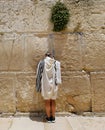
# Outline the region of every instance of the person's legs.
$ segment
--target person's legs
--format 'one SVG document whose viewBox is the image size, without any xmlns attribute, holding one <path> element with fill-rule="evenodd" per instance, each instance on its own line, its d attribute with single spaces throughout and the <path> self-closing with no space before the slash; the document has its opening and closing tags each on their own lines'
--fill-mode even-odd
<svg viewBox="0 0 105 130">
<path fill-rule="evenodd" d="M 48 118 L 46 118 L 48 122 L 51 122 L 51 120 L 54 124 L 55 120 L 55 116 L 56 108 L 56 104 L 55 100 L 49 99 L 51 100 L 45 100 L 45 106 L 47 117 Z"/>
<path fill-rule="evenodd" d="M 55 100 L 51 100 L 51 113 L 52 115 L 50 116 L 55 117 L 56 108 L 56 104 Z"/>
<path fill-rule="evenodd" d="M 51 105 L 50 104 L 51 100 L 45 100 L 45 106 L 47 117 L 50 118 L 51 116 Z"/>
<path fill-rule="evenodd" d="M 50 118 L 53 123 L 55 123 L 55 116 L 56 108 L 56 104 L 55 100 L 51 100 L 51 117 Z"/>
</svg>

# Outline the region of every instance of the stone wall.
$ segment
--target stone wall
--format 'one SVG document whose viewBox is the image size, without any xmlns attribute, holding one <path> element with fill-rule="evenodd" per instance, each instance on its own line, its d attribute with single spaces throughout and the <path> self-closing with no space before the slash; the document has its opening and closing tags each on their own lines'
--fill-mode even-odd
<svg viewBox="0 0 105 130">
<path fill-rule="evenodd" d="M 0 3 L 0 113 L 9 112 L 14 113 L 18 111 L 21 112 L 44 111 L 44 102 L 40 94 L 35 92 L 35 79 L 37 63 L 42 59 L 46 51 L 54 47 L 55 53 L 55 58 L 61 61 L 62 75 L 62 84 L 59 88 L 59 92 L 57 101 L 57 111 L 82 112 L 86 111 L 99 112 L 105 112 L 105 96 L 104 98 L 105 84 L 105 44 L 105 0 L 62 0 L 67 6 L 70 11 L 71 18 L 66 30 L 57 34 L 52 31 L 53 26 L 50 22 L 50 18 L 51 8 L 57 0 L 1 0 Z"/>
</svg>

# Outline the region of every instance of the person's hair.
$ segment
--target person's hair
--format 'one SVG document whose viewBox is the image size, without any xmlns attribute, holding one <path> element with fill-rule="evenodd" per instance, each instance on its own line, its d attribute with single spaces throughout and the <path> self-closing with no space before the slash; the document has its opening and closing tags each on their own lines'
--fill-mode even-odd
<svg viewBox="0 0 105 130">
<path fill-rule="evenodd" d="M 45 56 L 51 57 L 52 54 L 50 52 L 46 52 L 48 53 L 45 53 Z"/>
</svg>

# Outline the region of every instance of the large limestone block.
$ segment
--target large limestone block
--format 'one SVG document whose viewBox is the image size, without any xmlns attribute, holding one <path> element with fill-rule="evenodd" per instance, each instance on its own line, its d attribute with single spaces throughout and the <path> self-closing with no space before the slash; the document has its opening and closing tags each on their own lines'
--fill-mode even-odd
<svg viewBox="0 0 105 130">
<path fill-rule="evenodd" d="M 91 8 L 89 12 L 89 15 L 87 15 L 87 21 L 89 28 L 91 32 L 95 32 L 98 33 L 96 32 L 105 33 L 105 26 L 104 22 L 105 12 L 104 14 L 105 10 L 105 7 L 104 9 L 105 3 L 105 1 L 104 0 L 96 1 L 94 0 L 93 3 L 94 3 L 92 7 L 91 5 Z"/>
<path fill-rule="evenodd" d="M 0 28 L 0 32 L 9 32 L 13 31 L 12 26 L 13 28 L 13 23 L 15 22 L 16 18 L 14 14 L 13 7 L 14 2 L 12 1 L 0 1 L 0 5 L 2 6 L 0 13 L 0 26 L 1 24 Z"/>
<path fill-rule="evenodd" d="M 104 32 L 105 34 L 105 28 L 104 21 L 105 13 L 104 15 L 105 10 L 104 5 L 105 7 L 105 1 L 103 0 L 98 1 L 92 0 L 82 1 L 84 0 L 75 1 L 77 0 L 65 0 L 64 3 L 66 4 L 70 11 L 70 21 L 67 26 L 69 31 L 74 32 L 98 32 L 96 31 L 100 32 Z"/>
<path fill-rule="evenodd" d="M 60 35 L 55 35 L 54 39 L 55 53 L 56 58 L 60 60 L 61 62 L 62 67 L 62 71 L 73 70 L 82 70 L 83 66 L 82 68 L 83 65 L 82 60 L 81 45 L 79 41 L 79 34 L 64 34 Z"/>
<path fill-rule="evenodd" d="M 16 86 L 15 81 L 15 74 L 10 73 L 12 74 L 6 73 L 0 73 L 0 113 L 5 112 L 16 112 L 16 99 L 15 95 L 16 97 L 15 92 L 15 84 Z"/>
<path fill-rule="evenodd" d="M 72 0 L 64 0 L 64 2 L 68 8 L 70 12 L 70 18 L 69 22 L 67 26 L 67 30 L 69 30 L 71 32 L 85 32 L 90 31 L 90 26 L 88 24 L 88 16 L 92 15 L 91 14 L 91 8 L 94 7 L 94 3 L 93 0 L 83 1 L 85 0 L 78 0 L 80 1 Z"/>
<path fill-rule="evenodd" d="M 47 1 L 40 1 L 38 2 L 26 0 L 25 1 L 23 0 L 16 1 L 14 0 L 15 1 L 11 1 L 1 2 L 0 0 L 0 5 L 2 6 L 0 14 L 1 18 L 0 25 L 1 23 L 0 30 L 2 32 L 9 32 L 13 31 L 20 32 L 32 32 L 47 31 L 49 29 L 49 25 L 50 13 L 51 9 L 48 7 L 51 7 L 51 4 L 47 4 Z"/>
<path fill-rule="evenodd" d="M 17 107 L 16 105 L 17 110 L 22 112 L 23 110 L 23 112 L 34 111 L 42 111 L 44 107 L 43 108 L 44 104 L 42 98 L 40 94 L 36 92 L 35 87 L 35 74 L 33 73 L 19 73 L 21 74 L 16 74 L 17 82 L 16 89 L 17 103 Z"/>
<path fill-rule="evenodd" d="M 75 112 L 90 111 L 91 109 L 91 96 L 90 81 L 89 77 L 86 73 L 82 72 L 69 72 L 68 74 L 66 73 L 68 75 L 63 76 L 63 80 L 62 85 L 59 92 L 58 100 L 57 101 L 58 103 L 57 107 L 58 105 L 58 110 L 61 111 L 68 111 L 72 112 L 71 111 Z"/>
<path fill-rule="evenodd" d="M 91 72 L 91 79 L 92 93 L 92 111 L 95 112 L 105 112 L 105 73 L 103 72 Z"/>
<path fill-rule="evenodd" d="M 23 37 L 18 35 L 18 36 L 16 35 L 15 37 L 15 34 L 4 34 L 4 37 L 3 35 L 0 41 L 0 71 L 20 71 L 20 70 L 22 71 L 24 67 L 24 48 L 25 50 L 24 45 L 24 39 Z"/>
<path fill-rule="evenodd" d="M 84 60 L 85 64 L 84 68 L 88 71 L 105 70 L 105 38 L 103 34 L 95 33 L 96 34 L 91 34 L 87 33 L 86 35 L 85 33 L 85 38 L 84 42 L 85 46 L 84 50 L 85 48 Z"/>
<path fill-rule="evenodd" d="M 43 37 L 37 36 L 33 35 L 35 34 L 25 35 L 18 35 L 14 33 L 15 34 L 3 34 L 3 36 L 1 36 L 0 45 L 0 71 L 30 71 L 35 72 L 36 70 L 37 65 L 39 61 L 40 60 L 44 58 L 45 52 L 49 51 L 48 50 L 48 37 L 46 36 L 41 36 Z"/>
<path fill-rule="evenodd" d="M 41 36 L 30 35 L 29 37 L 28 34 L 25 38 L 25 60 L 24 58 L 25 62 L 24 71 L 27 71 L 36 72 L 37 65 L 40 60 L 44 58 L 45 54 L 48 50 L 48 37 L 46 36 L 41 35 Z"/>
<path fill-rule="evenodd" d="M 96 31 L 101 32 L 102 29 L 103 31 L 103 27 L 105 27 L 104 23 L 104 19 L 105 15 L 103 11 L 102 15 L 101 13 L 97 14 L 90 14 L 92 15 L 88 17 L 88 23 L 92 31 L 96 32 L 98 32 Z"/>
<path fill-rule="evenodd" d="M 52 0 L 54 1 L 48 0 L 42 0 L 44 1 L 36 0 L 31 0 L 33 1 L 25 0 L 15 0 L 7 1 L 0 1 L 0 26 L 0 31 L 3 32 L 9 32 L 13 31 L 20 32 L 34 32 L 51 31 L 53 27 L 53 25 L 50 21 L 51 13 L 51 8 L 55 3 L 55 2 L 59 0 Z M 105 4 L 104 0 L 97 1 L 93 0 L 84 1 L 82 0 L 78 1 L 74 0 L 62 0 L 70 11 L 70 21 L 67 26 L 67 30 L 71 32 L 85 32 L 89 31 L 90 32 L 95 31 L 100 31 L 100 30 L 105 32 L 104 18 L 105 14 L 104 15 L 105 10 L 104 8 Z"/>
</svg>

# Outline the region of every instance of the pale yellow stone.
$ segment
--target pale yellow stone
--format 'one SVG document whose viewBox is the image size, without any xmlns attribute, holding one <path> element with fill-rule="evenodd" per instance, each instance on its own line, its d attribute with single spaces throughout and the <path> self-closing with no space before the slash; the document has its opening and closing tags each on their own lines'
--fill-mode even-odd
<svg viewBox="0 0 105 130">
<path fill-rule="evenodd" d="M 16 103 L 17 107 L 16 105 L 18 111 L 28 112 L 29 111 L 42 111 L 44 107 L 43 106 L 43 101 L 41 95 L 38 93 L 36 93 L 35 78 L 35 74 L 33 73 L 23 73 L 25 74 L 19 73 L 21 74 L 17 74 L 16 77 L 16 90 L 17 96 L 16 94 L 17 98 L 17 105 Z"/>
<path fill-rule="evenodd" d="M 85 52 L 84 59 L 85 65 L 85 69 L 88 71 L 98 71 L 96 70 L 100 71 L 105 70 L 105 38 L 103 34 L 102 34 L 96 33 L 98 34 L 93 35 L 95 34 L 86 34 L 85 37 L 84 41 L 85 47 L 84 46 Z"/>
<path fill-rule="evenodd" d="M 15 80 L 15 74 L 2 73 L 1 75 L 0 73 L 0 113 L 5 112 L 16 112 L 16 102 L 15 93 L 16 95 L 15 86 L 15 82 L 14 84 Z"/>
<path fill-rule="evenodd" d="M 33 36 L 26 36 L 25 39 L 25 60 L 24 71 L 27 71 L 36 72 L 36 69 L 39 61 L 45 57 L 45 54 L 48 50 L 48 37 L 42 36 L 44 37 L 40 37 L 33 35 L 35 36 L 31 35 Z"/>
<path fill-rule="evenodd" d="M 51 14 L 51 7 L 55 4 L 57 0 L 17 0 L 2 0 L 0 3 L 0 81 L 0 99 L 0 112 L 15 112 L 16 110 L 25 112 L 32 111 L 45 111 L 44 100 L 43 100 L 40 93 L 36 93 L 35 88 L 35 80 L 37 65 L 40 60 L 44 58 L 45 51 L 53 51 L 55 54 L 55 58 L 61 62 L 62 80 L 62 84 L 59 88 L 59 92 L 57 102 L 57 111 L 68 111 L 72 112 L 91 111 L 91 109 L 95 112 L 105 111 L 104 87 L 105 55 L 105 24 L 104 20 L 105 16 L 105 0 L 98 0 L 100 1 L 92 0 L 85 1 L 81 0 L 62 0 L 66 5 L 70 12 L 70 20 L 65 30 L 59 33 L 53 32 L 53 25 L 50 20 Z M 99 71 L 99 73 L 96 72 Z"/>
<path fill-rule="evenodd" d="M 91 78 L 92 92 L 92 111 L 95 112 L 104 112 L 105 110 L 105 98 L 104 94 L 105 90 L 105 73 L 103 72 L 92 72 L 91 74 Z"/>
<path fill-rule="evenodd" d="M 70 70 L 68 71 L 73 70 L 82 70 L 83 66 L 82 68 L 82 55 L 80 46 L 79 41 L 79 35 L 77 34 L 67 34 L 69 35 L 64 34 L 62 35 L 55 35 L 54 38 L 55 42 L 54 43 L 55 53 L 55 57 L 61 61 L 61 64 L 64 72 L 65 69 L 65 71 Z"/>
<path fill-rule="evenodd" d="M 79 112 L 84 111 L 88 111 L 90 110 L 91 102 L 90 103 L 91 98 L 90 85 L 90 81 L 88 75 L 84 73 L 75 72 L 71 72 L 70 74 L 69 72 L 69 78 L 68 76 L 64 76 L 63 78 L 63 82 L 62 85 L 59 90 L 59 95 L 57 101 L 57 107 L 59 111 L 68 111 L 69 107 L 69 104 L 73 106 L 76 109 L 70 110 L 73 111 Z"/>
</svg>

